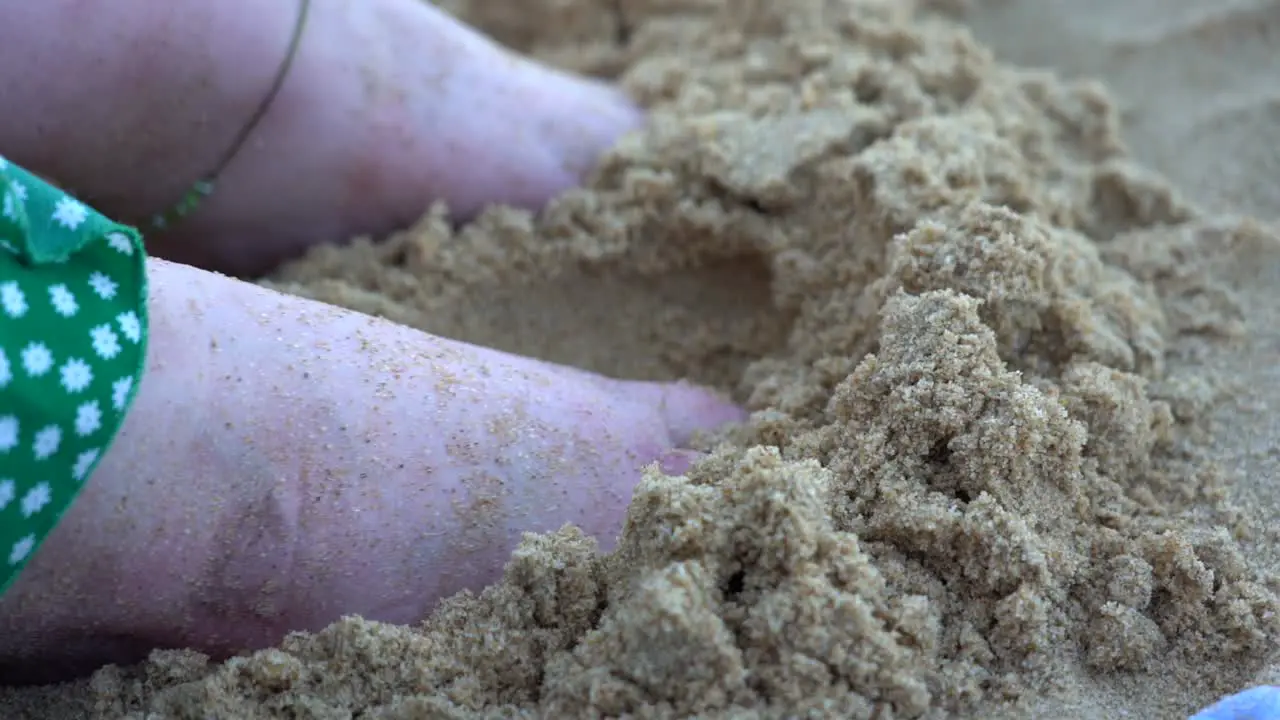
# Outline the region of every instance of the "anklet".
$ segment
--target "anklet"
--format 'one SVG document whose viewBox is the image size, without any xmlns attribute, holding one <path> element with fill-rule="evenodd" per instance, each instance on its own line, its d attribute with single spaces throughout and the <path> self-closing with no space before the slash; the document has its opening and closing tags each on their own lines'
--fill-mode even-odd
<svg viewBox="0 0 1280 720">
<path fill-rule="evenodd" d="M 286 55 L 266 96 L 213 170 L 191 187 L 177 204 L 167 211 L 152 217 L 150 223 L 151 229 L 162 230 L 191 214 L 203 200 L 213 193 L 218 178 L 241 149 L 274 101 L 288 75 L 298 50 L 308 17 L 311 0 L 300 0 L 299 10 Z"/>
</svg>

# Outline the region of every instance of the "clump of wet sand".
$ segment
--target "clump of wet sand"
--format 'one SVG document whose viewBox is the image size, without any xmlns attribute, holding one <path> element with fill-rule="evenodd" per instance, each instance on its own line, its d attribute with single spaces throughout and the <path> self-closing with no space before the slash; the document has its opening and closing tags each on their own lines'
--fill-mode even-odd
<svg viewBox="0 0 1280 720">
<path fill-rule="evenodd" d="M 486 718 L 491 717 L 785 717 L 909 718 L 1035 716 L 1043 698 L 1073 695 L 1105 717 L 1136 703 L 1144 717 L 1175 717 L 1250 682 L 1280 630 L 1273 580 L 1241 550 L 1249 529 L 1224 497 L 1228 476 L 1203 453 L 1226 379 L 1186 361 L 1188 343 L 1237 343 L 1248 320 L 1219 275 L 1189 260 L 1226 249 L 1265 253 L 1277 243 L 1264 225 L 1209 216 L 1127 155 L 1114 105 L 1098 85 L 1002 65 L 960 25 L 896 0 L 635 0 L 543 0 L 520 4 L 460 0 L 442 4 L 518 49 L 575 69 L 618 78 L 654 112 L 649 127 L 621 143 L 582 190 L 567 193 L 538 216 L 498 207 L 456 232 L 438 207 L 414 228 L 387 240 L 319 250 L 273 277 L 270 285 L 453 337 L 630 378 L 698 380 L 725 388 L 754 411 L 750 424 L 707 442 L 708 457 L 682 478 L 650 473 L 638 485 L 617 551 L 604 556 L 575 528 L 525 539 L 498 586 L 451 598 L 417 628 L 350 620 L 219 665 L 191 652 L 160 652 L 139 668 L 104 668 L 86 683 L 14 694 L 36 718 L 74 707 L 98 717 Z"/>
</svg>

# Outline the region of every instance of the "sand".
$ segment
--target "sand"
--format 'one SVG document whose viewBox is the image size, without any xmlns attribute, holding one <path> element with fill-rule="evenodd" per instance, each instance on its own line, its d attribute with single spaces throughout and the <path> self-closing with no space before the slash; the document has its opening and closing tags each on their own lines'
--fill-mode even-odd
<svg viewBox="0 0 1280 720">
<path fill-rule="evenodd" d="M 619 79 L 654 111 L 651 127 L 621 144 L 584 188 L 561 197 L 539 216 L 499 208 L 455 233 L 439 207 L 408 233 L 316 252 L 270 279 L 270 285 L 459 338 L 631 378 L 701 380 L 732 393 L 755 412 L 749 426 L 708 442 L 709 458 L 684 477 L 648 476 L 638 485 L 618 551 L 602 556 L 574 528 L 526 539 L 498 586 L 453 598 L 417 628 L 348 620 L 249 657 L 214 665 L 192 652 L 160 652 L 140 668 L 105 668 L 83 683 L 0 693 L 5 718 L 480 718 L 521 717 L 1176 718 L 1249 683 L 1280 679 L 1280 538 L 1269 518 L 1280 504 L 1280 230 L 1280 88 L 1280 3 L 1273 0 L 994 0 L 915 7 L 901 0 L 534 0 L 443 3 L 512 46 L 563 66 Z"/>
</svg>

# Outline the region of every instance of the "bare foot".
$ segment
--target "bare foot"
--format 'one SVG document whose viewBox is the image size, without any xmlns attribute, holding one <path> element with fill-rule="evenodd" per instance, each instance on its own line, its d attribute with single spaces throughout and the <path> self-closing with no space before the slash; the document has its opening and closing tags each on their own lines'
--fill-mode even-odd
<svg viewBox="0 0 1280 720">
<path fill-rule="evenodd" d="M 280 294 L 190 267 L 152 262 L 149 366 L 123 431 L 70 510 L 0 602 L 0 682 L 44 681 L 87 672 L 104 663 L 136 661 L 157 647 L 193 647 L 217 656 L 276 643 L 289 630 L 317 629 L 347 613 L 399 623 L 421 619 L 442 596 L 493 582 L 522 534 L 575 523 L 610 547 L 641 467 L 655 460 L 678 472 L 691 456 L 680 449 L 694 432 L 741 419 L 741 410 L 703 390 L 684 385 L 622 382 L 430 336 L 354 313 Z M 442 197 L 465 216 L 494 201 L 534 207 L 578 181 L 602 150 L 641 121 L 639 113 L 613 89 L 517 59 L 418 0 L 314 0 L 309 28 L 285 88 L 210 200 L 180 231 L 148 242 L 172 258 L 243 273 L 261 272 L 312 243 L 385 232 L 414 221 L 432 200 Z M 297 10 L 291 2 L 183 2 L 49 0 L 10 7 L 0 28 L 0 153 L 53 179 L 121 220 L 143 217 L 174 200 L 211 167 L 259 103 L 281 60 Z"/>
<path fill-rule="evenodd" d="M 205 209 L 168 235 L 147 237 L 154 250 L 171 259 L 235 273 L 259 273 L 316 242 L 342 242 L 357 234 L 381 235 L 414 222 L 434 199 L 444 199 L 464 219 L 493 201 L 534 208 L 581 180 L 602 152 L 643 120 L 638 110 L 614 88 L 532 63 L 506 51 L 422 0 L 312 0 L 308 24 L 290 75 L 261 124 L 229 166 Z M 6 100 L 0 119 L 0 154 L 52 178 L 117 220 L 140 219 L 168 206 L 215 164 L 264 97 L 283 58 L 297 14 L 297 2 L 245 0 L 166 2 L 123 0 L 105 4 L 52 0 L 10 7 L 0 28 L 0 96 Z"/>
<path fill-rule="evenodd" d="M 152 262 L 152 337 L 147 371 L 124 429 L 77 500 L 0 603 L 0 682 L 60 679 L 107 663 L 138 661 L 156 647 L 193 647 L 217 656 L 276 643 L 290 630 L 318 629 L 348 613 L 401 624 L 418 621 L 444 596 L 493 583 L 524 532 L 551 531 L 571 521 L 611 548 L 639 473 L 649 463 L 666 460 L 678 472 L 688 459 L 679 449 L 694 432 L 742 419 L 742 411 L 706 391 L 685 385 L 624 382 L 426 335 L 397 325 L 164 261 Z"/>
</svg>

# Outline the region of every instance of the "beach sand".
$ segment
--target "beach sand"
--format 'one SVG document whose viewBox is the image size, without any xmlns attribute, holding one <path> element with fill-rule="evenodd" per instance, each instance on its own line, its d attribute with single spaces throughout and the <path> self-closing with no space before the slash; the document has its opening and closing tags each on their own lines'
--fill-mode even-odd
<svg viewBox="0 0 1280 720">
<path fill-rule="evenodd" d="M 608 157 L 586 187 L 556 200 L 541 216 L 499 208 L 455 233 L 438 211 L 395 238 L 319 250 L 270 279 L 272 286 L 383 316 L 433 332 L 631 378 L 700 380 L 730 392 L 756 412 L 749 426 L 707 442 L 712 455 L 685 477 L 646 476 L 637 489 L 618 551 L 602 557 L 572 528 L 525 541 L 498 587 L 452 598 L 418 628 L 348 620 L 249 657 L 215 665 L 190 652 L 161 652 L 140 668 L 107 668 L 80 684 L 0 692 L 3 718 L 489 718 L 508 717 L 1177 718 L 1248 684 L 1280 680 L 1280 533 L 1271 522 L 1280 495 L 1280 37 L 1280 0 L 983 0 L 916 5 L 902 0 L 458 0 L 442 4 L 514 47 L 559 65 L 619 79 L 654 112 L 651 125 Z"/>
</svg>

